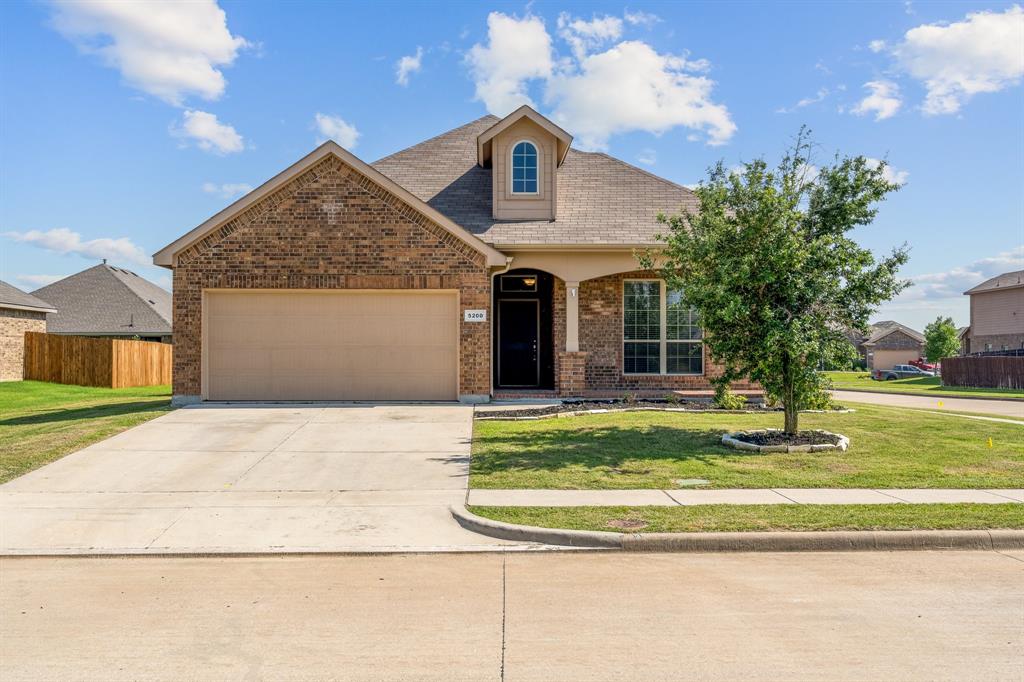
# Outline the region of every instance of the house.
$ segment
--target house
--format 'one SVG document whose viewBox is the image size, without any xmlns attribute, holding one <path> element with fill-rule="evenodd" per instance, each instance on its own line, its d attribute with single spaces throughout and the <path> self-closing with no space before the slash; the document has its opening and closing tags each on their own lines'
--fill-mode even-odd
<svg viewBox="0 0 1024 682">
<path fill-rule="evenodd" d="M 25 332 L 45 332 L 47 314 L 55 313 L 56 309 L 52 305 L 5 282 L 0 281 L 0 381 L 18 381 L 23 380 Z"/>
<path fill-rule="evenodd" d="M 33 294 L 54 304 L 58 311 L 47 315 L 46 332 L 71 335 L 136 338 L 144 340 L 171 342 L 171 294 L 155 284 L 126 269 L 109 265 L 105 262 L 36 290 Z"/>
<path fill-rule="evenodd" d="M 964 293 L 970 297 L 970 325 L 960 338 L 963 354 L 1005 350 L 1024 349 L 1024 269 L 1002 274 L 985 281 Z"/>
<path fill-rule="evenodd" d="M 869 336 L 862 343 L 868 369 L 889 369 L 898 364 L 906 364 L 923 356 L 925 339 L 922 334 L 906 326 L 894 321 L 881 321 L 871 325 Z"/>
<path fill-rule="evenodd" d="M 155 254 L 154 263 L 174 270 L 174 401 L 221 400 L 456 400 L 479 402 L 495 397 L 648 394 L 710 390 L 709 380 L 722 371 L 706 358 L 698 319 L 653 272 L 638 271 L 635 249 L 656 246 L 657 213 L 696 207 L 696 197 L 685 188 L 606 155 L 575 150 L 569 133 L 525 105 L 503 119 L 489 115 L 370 164 L 330 141 Z M 757 388 L 741 382 L 737 391 Z"/>
</svg>

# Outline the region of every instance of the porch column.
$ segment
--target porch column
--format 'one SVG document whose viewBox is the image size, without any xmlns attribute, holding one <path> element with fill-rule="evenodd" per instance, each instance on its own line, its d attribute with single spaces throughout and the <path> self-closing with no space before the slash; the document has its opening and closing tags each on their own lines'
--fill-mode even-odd
<svg viewBox="0 0 1024 682">
<path fill-rule="evenodd" d="M 579 351 L 579 282 L 572 282 L 568 281 L 565 283 L 566 293 L 566 352 L 575 352 Z"/>
</svg>

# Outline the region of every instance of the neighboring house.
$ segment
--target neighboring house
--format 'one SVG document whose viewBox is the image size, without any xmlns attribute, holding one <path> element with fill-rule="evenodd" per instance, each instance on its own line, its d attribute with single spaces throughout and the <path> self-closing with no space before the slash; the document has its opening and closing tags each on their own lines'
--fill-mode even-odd
<svg viewBox="0 0 1024 682">
<path fill-rule="evenodd" d="M 865 353 L 866 362 L 869 369 L 889 369 L 898 364 L 906 364 L 923 356 L 925 339 L 922 334 L 906 326 L 894 321 L 882 321 L 871 325 L 869 337 L 861 343 Z"/>
<path fill-rule="evenodd" d="M 969 326 L 958 328 L 958 340 L 960 344 L 960 355 L 968 355 L 970 352 L 969 347 L 970 343 Z"/>
<path fill-rule="evenodd" d="M 696 197 L 685 188 L 606 155 L 573 150 L 571 135 L 525 105 L 502 120 L 489 115 L 368 165 L 331 140 L 156 254 L 153 261 L 174 271 L 174 400 L 442 400 L 485 401 L 496 395 L 614 395 L 710 389 L 709 379 L 722 371 L 707 359 L 697 319 L 653 272 L 639 272 L 634 249 L 656 246 L 657 213 L 696 207 Z"/>
<path fill-rule="evenodd" d="M 970 325 L 961 338 L 963 354 L 1024 348 L 1024 269 L 999 275 L 987 280 L 964 293 L 970 297 Z"/>
<path fill-rule="evenodd" d="M 23 379 L 24 365 L 24 338 L 27 331 L 46 332 L 46 315 L 55 313 L 56 309 L 50 304 L 5 282 L 0 281 L 0 381 L 19 381 Z"/>
<path fill-rule="evenodd" d="M 143 340 L 171 342 L 171 293 L 128 270 L 109 265 L 105 262 L 36 290 L 33 294 L 53 303 L 58 311 L 47 316 L 46 331 L 50 333 L 88 336 L 138 338 Z"/>
</svg>

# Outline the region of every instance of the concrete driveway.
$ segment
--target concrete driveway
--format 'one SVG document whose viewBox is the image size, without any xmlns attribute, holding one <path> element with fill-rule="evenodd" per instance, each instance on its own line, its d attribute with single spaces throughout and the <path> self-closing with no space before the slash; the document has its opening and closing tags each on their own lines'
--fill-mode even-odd
<svg viewBox="0 0 1024 682">
<path fill-rule="evenodd" d="M 205 405 L 178 410 L 72 454 L 0 487 L 0 551 L 11 554 L 96 552 L 100 553 L 342 551 L 409 551 L 433 549 L 478 549 L 511 544 L 465 531 L 451 519 L 447 505 L 465 500 L 472 428 L 472 407 L 453 405 L 406 405 L 232 406 Z"/>
</svg>

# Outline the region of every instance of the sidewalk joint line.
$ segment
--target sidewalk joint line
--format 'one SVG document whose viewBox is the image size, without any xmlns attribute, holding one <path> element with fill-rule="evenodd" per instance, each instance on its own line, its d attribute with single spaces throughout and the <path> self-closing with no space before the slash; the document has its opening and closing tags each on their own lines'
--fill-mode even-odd
<svg viewBox="0 0 1024 682">
<path fill-rule="evenodd" d="M 668 490 L 666 490 L 662 489 L 661 492 L 665 494 L 676 506 L 683 506 L 681 502 L 680 502 L 671 495 Z"/>
<path fill-rule="evenodd" d="M 780 489 L 770 489 L 772 492 L 789 501 L 790 503 L 800 505 L 801 503 L 785 495 L 778 490 Z"/>
</svg>

